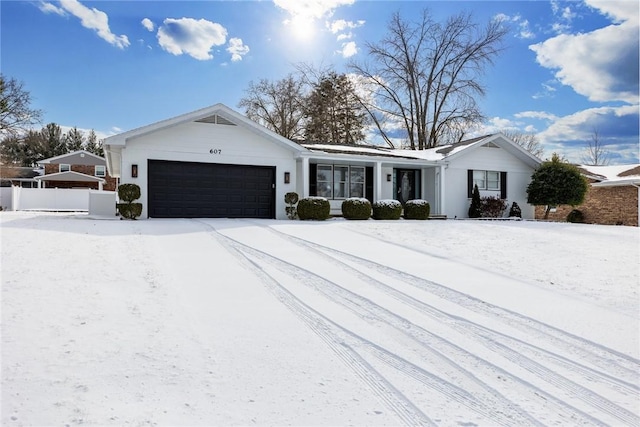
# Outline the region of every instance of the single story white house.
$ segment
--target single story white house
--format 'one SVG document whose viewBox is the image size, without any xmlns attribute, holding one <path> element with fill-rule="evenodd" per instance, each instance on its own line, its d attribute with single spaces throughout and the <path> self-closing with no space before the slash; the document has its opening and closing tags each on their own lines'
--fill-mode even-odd
<svg viewBox="0 0 640 427">
<path fill-rule="evenodd" d="M 534 207 L 526 204 L 526 188 L 540 160 L 500 133 L 422 151 L 404 150 L 362 145 L 353 146 L 298 143 L 278 135 L 222 104 L 212 106 L 109 137 L 103 141 L 109 175 L 119 178 L 119 183 L 135 183 L 141 187 L 142 218 L 244 217 L 286 219 L 284 196 L 287 192 L 297 192 L 300 197 L 321 196 L 330 200 L 333 214 L 340 214 L 342 201 L 349 197 L 365 197 L 373 202 L 386 199 L 424 199 L 429 201 L 432 215 L 460 218 L 467 217 L 473 185 L 478 185 L 482 195 L 500 196 L 510 204 L 515 201 L 521 207 L 523 218 L 534 218 Z"/>
</svg>

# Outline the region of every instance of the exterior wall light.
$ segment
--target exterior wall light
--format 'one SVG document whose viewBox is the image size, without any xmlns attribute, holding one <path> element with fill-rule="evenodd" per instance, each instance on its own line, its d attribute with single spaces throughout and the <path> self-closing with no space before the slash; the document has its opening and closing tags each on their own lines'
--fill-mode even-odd
<svg viewBox="0 0 640 427">
<path fill-rule="evenodd" d="M 138 165 L 136 164 L 132 164 L 131 167 L 131 175 L 133 178 L 137 178 L 138 176 Z"/>
<path fill-rule="evenodd" d="M 284 182 L 285 184 L 289 184 L 290 182 L 290 172 L 284 172 Z"/>
<path fill-rule="evenodd" d="M 392 175 L 391 174 L 387 174 L 386 177 L 387 182 L 391 182 Z"/>
</svg>

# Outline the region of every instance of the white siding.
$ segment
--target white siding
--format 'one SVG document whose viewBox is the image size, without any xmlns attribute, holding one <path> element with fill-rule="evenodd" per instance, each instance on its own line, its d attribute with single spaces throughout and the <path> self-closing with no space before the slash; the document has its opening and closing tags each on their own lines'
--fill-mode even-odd
<svg viewBox="0 0 640 427">
<path fill-rule="evenodd" d="M 291 191 L 296 191 L 297 169 L 293 151 L 283 147 L 240 126 L 224 125 L 190 122 L 131 139 L 122 151 L 122 170 L 121 183 L 135 183 L 141 187 L 141 197 L 139 202 L 143 204 L 142 218 L 147 218 L 147 159 L 191 162 L 265 166 L 275 166 L 276 195 L 275 199 L 276 219 L 286 219 L 284 194 Z M 131 178 L 131 164 L 138 164 L 138 178 Z M 284 184 L 284 172 L 290 172 L 290 184 Z"/>
<path fill-rule="evenodd" d="M 534 219 L 534 207 L 527 204 L 526 190 L 534 170 L 517 158 L 502 148 L 479 147 L 450 163 L 446 171 L 446 210 L 445 214 L 450 218 L 467 218 L 470 201 L 467 188 L 467 170 L 487 170 L 507 172 L 507 209 L 505 216 L 514 201 L 522 208 L 522 217 L 528 219 Z M 499 191 L 481 192 L 481 196 L 500 195 Z"/>
</svg>

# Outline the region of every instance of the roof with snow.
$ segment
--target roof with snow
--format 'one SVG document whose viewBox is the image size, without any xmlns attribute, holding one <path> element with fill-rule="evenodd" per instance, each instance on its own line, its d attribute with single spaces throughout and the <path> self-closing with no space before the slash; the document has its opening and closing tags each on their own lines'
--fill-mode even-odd
<svg viewBox="0 0 640 427">
<path fill-rule="evenodd" d="M 629 164 L 625 165 L 598 166 L 592 165 L 577 165 L 584 175 L 596 181 L 598 181 L 592 185 L 597 186 L 608 186 L 631 185 L 640 185 L 640 164 Z"/>
</svg>

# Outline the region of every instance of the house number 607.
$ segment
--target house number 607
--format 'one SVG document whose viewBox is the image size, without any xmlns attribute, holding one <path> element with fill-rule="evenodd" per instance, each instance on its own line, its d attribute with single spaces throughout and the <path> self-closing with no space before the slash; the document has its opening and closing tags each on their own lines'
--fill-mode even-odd
<svg viewBox="0 0 640 427">
<path fill-rule="evenodd" d="M 210 154 L 219 155 L 221 155 L 221 149 L 210 149 Z"/>
</svg>

